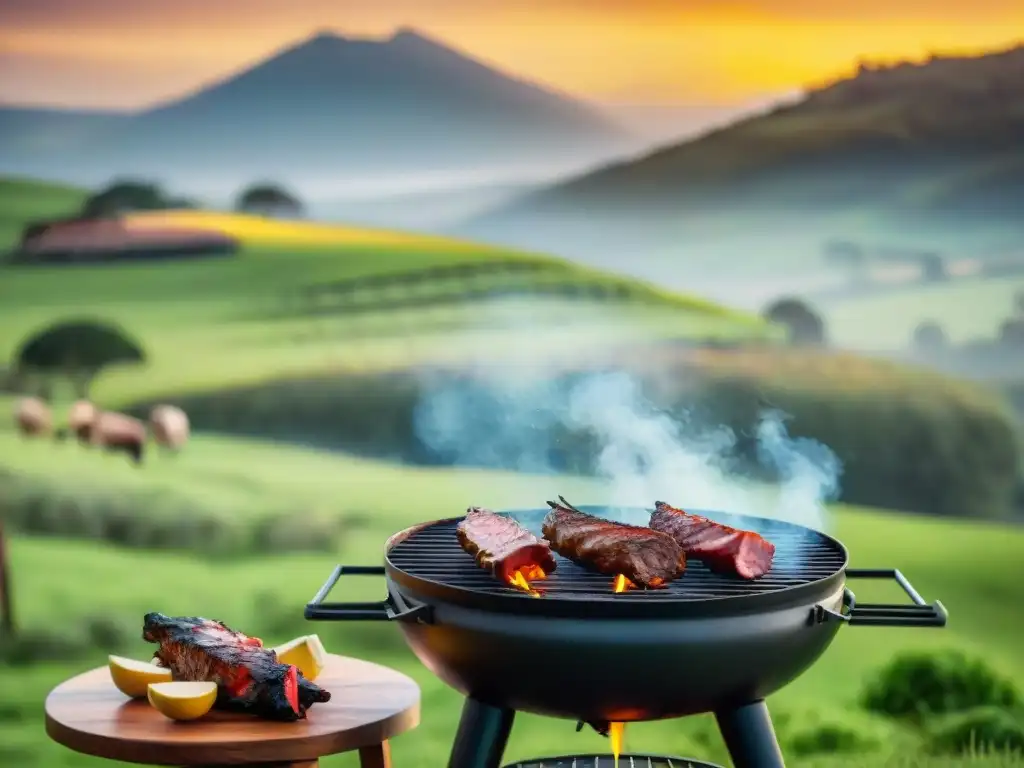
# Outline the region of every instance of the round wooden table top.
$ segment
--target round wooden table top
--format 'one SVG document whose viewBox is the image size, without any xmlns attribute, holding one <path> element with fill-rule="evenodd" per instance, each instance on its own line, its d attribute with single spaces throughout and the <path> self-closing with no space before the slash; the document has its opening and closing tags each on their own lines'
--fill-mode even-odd
<svg viewBox="0 0 1024 768">
<path fill-rule="evenodd" d="M 59 684 L 47 697 L 45 705 L 47 734 L 55 741 L 75 751 L 109 759 L 155 765 L 205 765 L 311 761 L 320 757 L 378 744 L 419 725 L 420 690 L 415 682 L 404 674 L 376 664 L 332 654 L 316 683 L 331 693 L 330 702 L 313 704 L 307 711 L 305 719 L 294 722 L 275 722 L 243 714 L 213 711 L 197 721 L 171 721 L 143 700 L 130 700 L 114 687 L 107 667 L 96 668 Z"/>
</svg>

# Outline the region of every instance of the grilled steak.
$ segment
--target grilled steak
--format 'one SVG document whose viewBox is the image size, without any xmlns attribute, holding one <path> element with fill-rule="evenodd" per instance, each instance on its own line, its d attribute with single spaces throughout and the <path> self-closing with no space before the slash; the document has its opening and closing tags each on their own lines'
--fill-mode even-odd
<svg viewBox="0 0 1024 768">
<path fill-rule="evenodd" d="M 468 553 L 474 556 L 479 567 L 489 570 L 500 580 L 510 583 L 518 570 L 528 579 L 541 578 L 555 570 L 556 562 L 548 544 L 510 518 L 479 507 L 471 507 L 457 527 L 457 535 L 461 546 Z"/>
<path fill-rule="evenodd" d="M 561 499 L 561 503 L 547 502 L 552 508 L 543 522 L 543 534 L 557 553 L 587 568 L 609 575 L 622 574 L 635 585 L 651 588 L 662 587 L 682 574 L 685 569 L 686 557 L 679 545 L 668 535 L 643 527 L 630 526 L 596 517 L 577 510 Z"/>
<path fill-rule="evenodd" d="M 737 529 L 720 524 L 698 515 L 694 515 L 659 501 L 651 518 L 650 527 L 669 535 L 680 545 L 687 555 L 702 561 L 713 571 L 736 575 L 746 579 L 755 579 L 764 575 L 771 569 L 775 546 L 756 533 Z"/>
<path fill-rule="evenodd" d="M 143 640 L 160 644 L 156 656 L 162 665 L 170 668 L 174 680 L 216 682 L 218 686 L 216 708 L 246 712 L 269 719 L 291 721 L 304 718 L 307 709 L 315 703 L 330 701 L 330 693 L 304 678 L 295 666 L 278 663 L 275 651 L 262 647 L 262 641 L 234 631 L 217 621 L 196 617 L 169 617 L 159 613 L 147 613 L 144 618 Z"/>
</svg>

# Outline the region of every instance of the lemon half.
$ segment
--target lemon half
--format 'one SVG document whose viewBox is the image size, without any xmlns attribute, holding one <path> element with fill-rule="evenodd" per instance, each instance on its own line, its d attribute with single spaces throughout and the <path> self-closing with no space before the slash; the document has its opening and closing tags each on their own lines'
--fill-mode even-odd
<svg viewBox="0 0 1024 768">
<path fill-rule="evenodd" d="M 152 683 L 163 683 L 172 681 L 171 670 L 151 663 L 110 655 L 108 659 L 108 666 L 113 683 L 124 694 L 133 698 L 139 698 L 147 696 L 147 687 Z"/>
<path fill-rule="evenodd" d="M 327 663 L 327 653 L 317 634 L 299 637 L 274 649 L 279 663 L 295 665 L 306 680 L 314 681 L 322 672 Z"/>
<path fill-rule="evenodd" d="M 215 682 L 165 682 L 151 684 L 148 689 L 148 700 L 153 707 L 166 716 L 175 720 L 192 720 L 202 717 L 211 710 L 216 700 L 218 688 Z"/>
</svg>

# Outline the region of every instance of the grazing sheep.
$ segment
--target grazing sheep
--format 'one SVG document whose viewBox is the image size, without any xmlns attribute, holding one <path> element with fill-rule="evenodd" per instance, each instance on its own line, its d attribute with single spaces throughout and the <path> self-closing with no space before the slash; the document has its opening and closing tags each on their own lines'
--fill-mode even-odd
<svg viewBox="0 0 1024 768">
<path fill-rule="evenodd" d="M 141 464 L 146 438 L 146 432 L 145 425 L 139 420 L 121 413 L 113 412 L 99 412 L 92 425 L 90 433 L 90 441 L 92 445 L 99 446 L 111 452 L 123 452 L 130 456 L 136 464 Z"/>
<path fill-rule="evenodd" d="M 95 405 L 87 400 L 79 400 L 73 403 L 69 411 L 68 422 L 68 427 L 81 443 L 88 443 L 90 439 L 90 432 L 99 412 Z"/>
<path fill-rule="evenodd" d="M 18 400 L 15 407 L 15 423 L 22 435 L 28 437 L 45 435 L 51 433 L 53 422 L 52 413 L 48 405 L 41 399 L 34 397 L 23 397 Z"/>
<path fill-rule="evenodd" d="M 187 414 L 180 408 L 170 405 L 158 405 L 152 409 L 149 421 L 151 431 L 156 442 L 165 448 L 175 451 L 180 450 L 188 440 L 190 432 L 190 426 Z"/>
</svg>

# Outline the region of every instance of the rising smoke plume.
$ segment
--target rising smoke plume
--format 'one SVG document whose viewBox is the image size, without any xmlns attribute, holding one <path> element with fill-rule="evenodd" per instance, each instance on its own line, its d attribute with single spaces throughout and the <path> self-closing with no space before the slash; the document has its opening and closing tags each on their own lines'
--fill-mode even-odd
<svg viewBox="0 0 1024 768">
<path fill-rule="evenodd" d="M 788 436 L 783 414 L 773 410 L 762 413 L 754 434 L 757 462 L 777 482 L 770 488 L 735 473 L 737 436 L 728 428 L 703 426 L 658 409 L 645 396 L 639 381 L 625 372 L 591 374 L 566 381 L 508 375 L 507 369 L 501 377 L 482 376 L 472 384 L 430 384 L 415 413 L 415 431 L 421 443 L 445 462 L 456 465 L 498 467 L 533 473 L 566 472 L 565 443 L 572 434 L 587 433 L 594 447 L 591 472 L 606 481 L 605 498 L 574 500 L 580 503 L 604 503 L 617 506 L 651 507 L 657 498 L 692 509 L 715 510 L 774 518 L 824 530 L 828 527 L 824 504 L 837 495 L 840 463 L 830 449 L 813 440 Z"/>
</svg>

